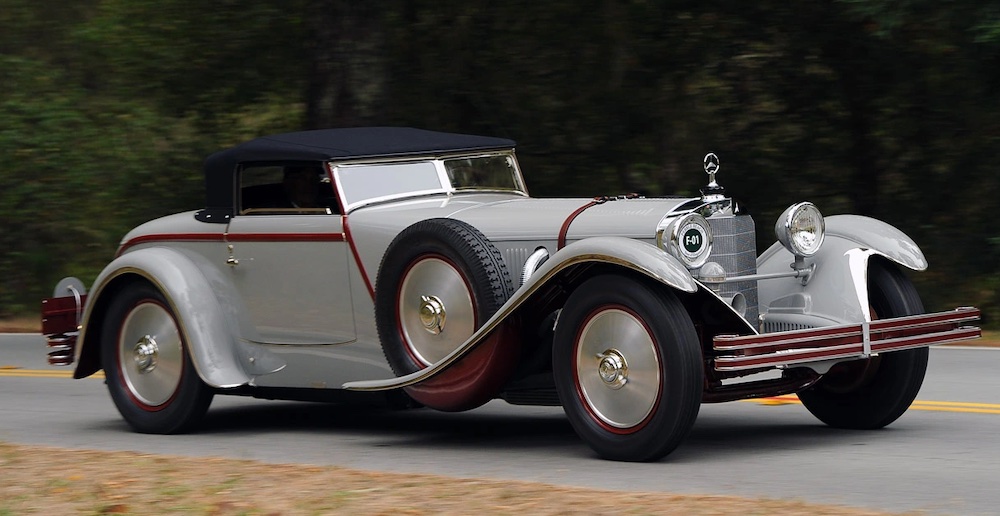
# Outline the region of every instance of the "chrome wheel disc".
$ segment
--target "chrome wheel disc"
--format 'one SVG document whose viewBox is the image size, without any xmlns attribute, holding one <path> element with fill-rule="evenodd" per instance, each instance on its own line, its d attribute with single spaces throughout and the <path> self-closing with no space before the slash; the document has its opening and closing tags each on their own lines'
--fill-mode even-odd
<svg viewBox="0 0 1000 516">
<path fill-rule="evenodd" d="M 169 402 L 176 392 L 180 383 L 183 367 L 183 347 L 180 332 L 174 319 L 166 308 L 157 303 L 146 301 L 133 307 L 124 320 L 118 338 L 118 365 L 123 379 L 132 397 L 141 405 L 151 408 L 159 407 Z"/>
<path fill-rule="evenodd" d="M 397 303 L 399 325 L 405 342 L 414 358 L 424 365 L 430 365 L 445 357 L 465 341 L 475 330 L 475 307 L 470 288 L 461 274 L 449 261 L 433 256 L 423 258 L 413 264 L 405 273 L 400 286 Z"/>
<path fill-rule="evenodd" d="M 575 368 L 579 391 L 589 412 L 601 422 L 610 427 L 623 430 L 632 429 L 642 424 L 655 408 L 661 392 L 660 357 L 650 332 L 642 322 L 630 312 L 617 308 L 604 308 L 593 313 L 580 331 L 576 341 Z"/>
</svg>

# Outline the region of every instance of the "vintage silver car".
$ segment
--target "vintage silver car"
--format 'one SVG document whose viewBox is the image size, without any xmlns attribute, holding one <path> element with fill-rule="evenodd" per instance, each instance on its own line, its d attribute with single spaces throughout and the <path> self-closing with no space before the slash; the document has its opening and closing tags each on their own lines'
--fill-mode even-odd
<svg viewBox="0 0 1000 516">
<path fill-rule="evenodd" d="M 797 393 L 805 407 L 829 426 L 860 429 L 880 428 L 899 418 L 915 398 L 925 375 L 929 346 L 979 337 L 978 310 L 970 307 L 928 315 L 904 270 L 922 271 L 928 266 L 917 244 L 891 225 L 857 215 L 824 216 L 809 201 L 791 205 L 774 224 L 777 242 L 757 256 L 754 221 L 714 180 L 720 164 L 714 153 L 704 158 L 709 183 L 697 198 L 624 196 L 587 199 L 529 197 L 511 140 L 401 128 L 380 127 L 307 131 L 258 138 L 210 156 L 205 163 L 206 203 L 204 209 L 159 218 L 131 230 L 87 294 L 78 279 L 65 279 L 42 307 L 51 364 L 75 364 L 75 379 L 104 370 L 112 399 L 127 423 L 139 433 L 176 433 L 194 428 L 217 393 L 318 401 L 358 399 L 452 411 L 469 410 L 497 397 L 515 405 L 561 405 L 574 429 L 602 458 L 632 461 L 657 460 L 672 451 L 690 431 L 702 403 Z"/>
</svg>

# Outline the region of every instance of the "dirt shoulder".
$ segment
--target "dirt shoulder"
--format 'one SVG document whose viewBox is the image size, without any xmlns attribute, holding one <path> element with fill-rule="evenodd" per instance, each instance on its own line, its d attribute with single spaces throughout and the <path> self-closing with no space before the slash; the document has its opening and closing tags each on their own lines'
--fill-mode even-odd
<svg viewBox="0 0 1000 516">
<path fill-rule="evenodd" d="M 18 317 L 0 319 L 0 333 L 41 333 L 41 327 L 40 316 L 31 317 L 24 316 Z"/>
<path fill-rule="evenodd" d="M 368 472 L 343 468 L 300 465 L 276 465 L 244 460 L 205 459 L 120 452 L 70 450 L 0 443 L 0 514 L 107 514 L 111 513 L 146 514 L 188 513 L 220 515 L 295 514 L 515 514 L 554 515 L 583 513 L 729 515 L 752 513 L 798 515 L 871 515 L 888 513 L 794 501 L 706 495 L 694 496 L 653 493 L 627 493 L 522 482 L 458 479 L 437 476 Z"/>
</svg>

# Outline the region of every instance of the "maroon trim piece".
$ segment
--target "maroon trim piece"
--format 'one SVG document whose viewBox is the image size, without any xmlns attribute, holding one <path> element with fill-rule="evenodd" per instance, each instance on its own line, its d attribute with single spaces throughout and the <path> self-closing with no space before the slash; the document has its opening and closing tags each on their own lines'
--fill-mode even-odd
<svg viewBox="0 0 1000 516">
<path fill-rule="evenodd" d="M 609 201 L 624 200 L 643 198 L 638 193 L 630 193 L 629 194 L 616 196 L 599 196 L 595 197 L 588 203 L 582 206 L 570 214 L 561 226 L 557 242 L 557 250 L 561 249 L 565 246 L 567 237 L 568 230 L 574 219 L 587 209 L 595 205 L 602 204 Z"/>
<path fill-rule="evenodd" d="M 519 327 L 508 320 L 471 351 L 439 374 L 421 383 L 404 388 L 413 399 L 431 408 L 446 411 L 460 411 L 472 409 L 495 398 L 502 387 L 509 379 L 515 368 L 521 348 Z"/>
<path fill-rule="evenodd" d="M 812 329 L 797 330 L 748 336 L 719 335 L 714 338 L 713 347 L 716 351 L 725 351 L 740 352 L 745 355 L 759 354 L 795 348 L 828 346 L 837 341 L 854 342 L 863 335 L 863 326 L 858 324 Z M 971 322 L 980 319 L 980 310 L 972 308 L 960 308 L 952 311 L 918 315 L 872 321 L 869 325 L 869 332 L 872 341 L 887 339 L 893 337 L 926 334 L 954 329 L 958 323 Z"/>
<path fill-rule="evenodd" d="M 354 258 L 366 287 L 373 301 L 375 298 L 374 289 L 365 269 L 351 234 L 347 215 L 342 216 L 344 235 Z"/>
<path fill-rule="evenodd" d="M 345 237 L 343 233 L 227 233 L 225 236 L 226 241 L 231 242 L 334 242 L 341 242 L 345 241 Z"/>
<path fill-rule="evenodd" d="M 603 204 L 606 198 L 598 197 L 580 207 L 570 214 L 563 223 L 560 229 L 557 242 L 557 250 L 561 249 L 565 247 L 568 230 L 572 222 L 584 211 L 589 208 L 598 204 Z"/>
<path fill-rule="evenodd" d="M 43 299 L 41 307 L 42 331 L 43 336 L 77 331 L 79 322 L 77 318 L 86 302 L 86 294 L 81 294 L 80 299 L 80 306 L 77 305 L 75 297 L 60 297 Z"/>
<path fill-rule="evenodd" d="M 166 241 L 214 241 L 223 242 L 225 237 L 225 233 L 163 233 L 159 234 L 142 235 L 131 239 L 121 244 L 116 252 L 115 257 L 119 256 L 127 249 L 133 246 L 144 243 Z"/>
<path fill-rule="evenodd" d="M 157 234 L 142 235 L 131 239 L 121 245 L 115 256 L 119 256 L 128 248 L 144 243 L 174 241 L 263 242 L 344 242 L 346 236 L 342 233 L 163 233 Z"/>
<path fill-rule="evenodd" d="M 981 337 L 981 328 L 961 325 L 981 318 L 980 309 L 964 307 L 952 311 L 901 317 L 874 321 L 867 324 L 854 324 L 825 328 L 801 330 L 760 335 L 743 336 L 721 335 L 713 339 L 714 351 L 728 353 L 714 359 L 716 371 L 729 371 L 805 363 L 815 361 L 846 358 L 863 358 L 867 356 L 865 347 L 866 333 L 869 353 L 889 352 L 973 339 Z"/>
</svg>

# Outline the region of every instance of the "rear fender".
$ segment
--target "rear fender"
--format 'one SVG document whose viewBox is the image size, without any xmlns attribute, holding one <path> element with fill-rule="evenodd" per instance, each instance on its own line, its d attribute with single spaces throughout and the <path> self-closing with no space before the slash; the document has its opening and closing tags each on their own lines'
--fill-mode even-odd
<svg viewBox="0 0 1000 516">
<path fill-rule="evenodd" d="M 819 252 L 806 260 L 806 264 L 815 264 L 815 269 L 804 286 L 799 278 L 768 279 L 759 281 L 758 291 L 763 322 L 794 322 L 813 327 L 871 321 L 868 293 L 867 270 L 872 257 L 880 257 L 912 270 L 921 271 L 927 269 L 927 262 L 921 250 L 907 235 L 889 224 L 866 217 L 851 215 L 839 215 L 826 218 L 826 237 Z M 758 273 L 765 274 L 789 271 L 795 257 L 782 246 L 777 242 L 758 257 Z"/>
<path fill-rule="evenodd" d="M 85 307 L 79 345 L 76 350 L 74 378 L 86 377 L 100 369 L 100 348 L 103 330 L 102 325 L 107 306 L 116 294 L 133 282 L 146 280 L 162 292 L 177 318 L 195 367 L 201 379 L 210 386 L 221 388 L 234 387 L 248 383 L 254 375 L 280 370 L 285 365 L 271 354 L 238 338 L 240 326 L 246 324 L 239 316 L 241 301 L 233 286 L 218 269 L 207 264 L 202 256 L 182 250 L 162 247 L 150 247 L 126 253 L 113 261 L 100 273 L 92 288 Z"/>
<path fill-rule="evenodd" d="M 656 246 L 636 240 L 620 237 L 595 237 L 581 240 L 568 245 L 547 259 L 494 315 L 488 320 L 464 343 L 446 357 L 424 369 L 404 376 L 383 380 L 350 382 L 344 385 L 345 389 L 371 391 L 394 389 L 411 386 L 434 378 L 460 361 L 516 313 L 519 308 L 525 306 L 551 288 L 557 288 L 563 280 L 572 276 L 581 266 L 594 265 L 604 265 L 638 273 L 681 292 L 694 293 L 699 290 L 699 284 L 676 258 Z"/>
</svg>

